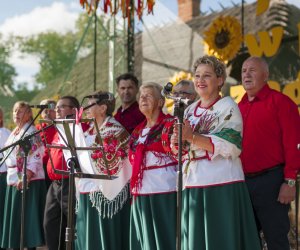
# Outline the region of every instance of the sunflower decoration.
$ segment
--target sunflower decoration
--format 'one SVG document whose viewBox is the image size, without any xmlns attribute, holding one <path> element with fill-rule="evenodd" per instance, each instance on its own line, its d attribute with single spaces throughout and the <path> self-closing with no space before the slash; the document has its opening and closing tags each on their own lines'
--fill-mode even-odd
<svg viewBox="0 0 300 250">
<path fill-rule="evenodd" d="M 221 16 L 216 18 L 206 31 L 204 33 L 204 40 L 205 52 L 210 55 L 214 55 L 220 59 L 224 61 L 230 60 L 235 56 L 239 49 L 243 39 L 242 35 L 241 26 L 238 20 L 230 15 L 225 17 Z"/>
<path fill-rule="evenodd" d="M 176 72 L 169 80 L 173 85 L 174 87 L 179 81 L 184 80 L 193 80 L 192 74 L 190 73 L 185 72 L 183 71 L 179 71 L 181 72 Z"/>
<path fill-rule="evenodd" d="M 173 87 L 179 82 L 182 80 L 193 80 L 193 77 L 191 73 L 183 72 L 185 71 L 179 71 L 181 72 L 176 72 L 169 80 L 173 85 Z M 173 111 L 173 105 L 174 103 L 172 99 L 167 99 L 166 97 L 165 103 L 165 107 L 164 107 L 167 112 L 171 114 Z"/>
</svg>

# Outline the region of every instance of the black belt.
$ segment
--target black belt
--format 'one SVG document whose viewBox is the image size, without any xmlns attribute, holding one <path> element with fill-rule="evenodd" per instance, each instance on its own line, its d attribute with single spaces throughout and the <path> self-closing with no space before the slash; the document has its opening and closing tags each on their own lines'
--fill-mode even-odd
<svg viewBox="0 0 300 250">
<path fill-rule="evenodd" d="M 263 175 L 273 171 L 279 169 L 283 168 L 284 164 L 281 164 L 277 165 L 273 167 L 266 169 L 263 170 L 258 172 L 250 173 L 245 173 L 245 175 L 247 178 L 251 178 Z"/>
</svg>

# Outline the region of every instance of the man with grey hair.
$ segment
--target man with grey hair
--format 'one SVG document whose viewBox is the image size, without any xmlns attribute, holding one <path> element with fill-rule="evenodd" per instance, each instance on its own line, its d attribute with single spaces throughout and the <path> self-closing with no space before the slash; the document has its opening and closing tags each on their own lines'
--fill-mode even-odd
<svg viewBox="0 0 300 250">
<path fill-rule="evenodd" d="M 241 158 L 244 170 L 246 180 L 257 221 L 258 230 L 262 230 L 267 244 L 268 250 L 289 250 L 288 232 L 290 227 L 288 213 L 290 202 L 295 199 L 296 190 L 295 186 L 297 175 L 300 169 L 300 155 L 296 145 L 300 142 L 300 119 L 297 105 L 288 97 L 281 93 L 270 88 L 267 83 L 269 72 L 268 65 L 262 58 L 256 57 L 250 57 L 243 63 L 242 70 L 242 83 L 246 93 L 239 104 L 244 126 Z"/>
<path fill-rule="evenodd" d="M 195 101 L 196 100 L 198 96 L 195 90 L 193 81 L 189 80 L 181 80 L 174 86 L 172 94 L 176 97 L 179 97 L 189 99 L 189 105 Z M 174 112 L 174 104 L 172 107 L 172 111 L 169 113 L 175 115 Z M 184 104 L 184 108 L 188 107 L 186 106 L 189 106 Z"/>
<path fill-rule="evenodd" d="M 195 90 L 193 81 L 189 80 L 182 80 L 179 82 L 174 86 L 173 93 L 174 96 L 179 97 L 190 99 L 191 103 L 195 101 L 197 97 L 197 94 Z"/>
</svg>

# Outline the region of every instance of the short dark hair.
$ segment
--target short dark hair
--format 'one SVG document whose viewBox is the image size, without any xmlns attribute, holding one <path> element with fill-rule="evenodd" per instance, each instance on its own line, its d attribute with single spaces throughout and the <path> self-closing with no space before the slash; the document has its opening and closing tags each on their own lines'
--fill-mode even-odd
<svg viewBox="0 0 300 250">
<path fill-rule="evenodd" d="M 93 93 L 92 96 L 95 95 L 107 94 L 112 96 L 113 98 L 111 100 L 105 99 L 97 101 L 98 106 L 99 105 L 103 105 L 103 104 L 107 106 L 106 115 L 108 116 L 112 116 L 113 112 L 115 108 L 115 99 L 112 93 L 105 91 L 97 91 Z"/>
<path fill-rule="evenodd" d="M 76 97 L 72 96 L 64 96 L 58 99 L 60 100 L 65 99 L 69 100 L 70 104 L 73 108 L 75 108 L 79 109 L 80 107 L 79 101 L 78 101 Z"/>
<path fill-rule="evenodd" d="M 136 86 L 137 87 L 139 86 L 139 82 L 136 76 L 130 73 L 124 73 L 126 74 L 122 74 L 116 78 L 116 80 L 117 86 L 118 86 L 121 80 L 131 80 Z"/>
</svg>

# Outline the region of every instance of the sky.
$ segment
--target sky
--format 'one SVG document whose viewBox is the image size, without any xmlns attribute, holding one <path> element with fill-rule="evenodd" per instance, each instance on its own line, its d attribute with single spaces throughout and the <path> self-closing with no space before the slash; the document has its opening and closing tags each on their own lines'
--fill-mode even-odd
<svg viewBox="0 0 300 250">
<path fill-rule="evenodd" d="M 26 5 L 24 2 L 20 5 L 20 0 L 11 0 L 1 4 L 0 19 L 0 32 L 4 39 L 10 35 L 29 36 L 50 30 L 63 33 L 75 29 L 75 22 L 79 14 L 85 12 L 80 5 L 78 0 L 26 0 Z M 35 84 L 34 76 L 38 71 L 39 68 L 38 59 L 32 56 L 25 56 L 16 51 L 15 50 L 10 59 L 10 63 L 16 68 L 18 76 L 14 79 L 16 83 L 28 82 L 31 87 Z M 172 20 L 176 20 L 177 16 L 177 0 L 156 0 L 156 4 L 154 7 L 154 12 L 155 18 L 146 15 L 143 20 L 150 23 L 158 20 L 163 23 Z M 200 8 L 202 12 L 210 13 L 213 10 L 217 11 L 225 7 L 230 7 L 234 4 L 239 4 L 243 0 L 202 0 Z M 286 1 L 297 6 L 300 8 L 300 0 L 288 0 Z M 254 2 L 256 0 L 245 0 L 246 3 Z"/>
</svg>

